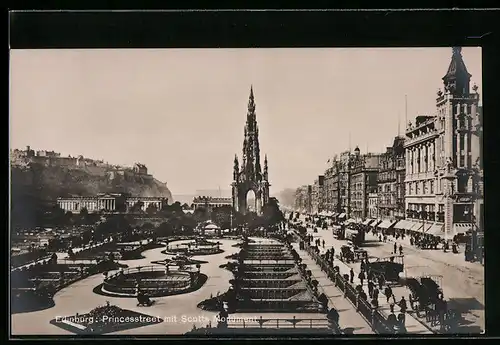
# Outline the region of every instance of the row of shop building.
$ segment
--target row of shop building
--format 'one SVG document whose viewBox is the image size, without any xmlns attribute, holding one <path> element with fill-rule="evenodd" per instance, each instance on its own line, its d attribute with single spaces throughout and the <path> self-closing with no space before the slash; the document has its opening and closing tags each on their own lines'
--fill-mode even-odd
<svg viewBox="0 0 500 345">
<path fill-rule="evenodd" d="M 482 108 L 479 104 L 478 86 L 470 87 L 470 77 L 462 57 L 460 48 L 453 48 L 452 58 L 447 72 L 443 78 L 444 90 L 437 91 L 435 115 L 418 115 L 413 123 L 408 123 L 404 135 L 395 137 L 391 146 L 383 153 L 361 153 L 357 146 L 353 152 L 347 151 L 330 160 L 329 168 L 311 184 L 299 187 L 295 195 L 295 210 L 303 213 L 350 218 L 360 221 L 378 219 L 384 222 L 381 227 L 397 224 L 405 230 L 412 230 L 448 238 L 469 231 L 483 231 L 483 194 L 482 127 Z"/>
</svg>

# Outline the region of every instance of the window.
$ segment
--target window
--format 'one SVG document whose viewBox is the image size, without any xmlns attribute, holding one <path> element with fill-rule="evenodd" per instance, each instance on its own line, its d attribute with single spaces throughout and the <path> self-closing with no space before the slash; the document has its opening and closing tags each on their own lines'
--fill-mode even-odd
<svg viewBox="0 0 500 345">
<path fill-rule="evenodd" d="M 422 189 L 424 190 L 422 192 L 424 195 L 427 194 L 427 184 L 424 180 L 422 183 L 423 187 Z"/>
<path fill-rule="evenodd" d="M 434 181 L 431 181 L 429 182 L 430 194 L 434 194 Z"/>
</svg>

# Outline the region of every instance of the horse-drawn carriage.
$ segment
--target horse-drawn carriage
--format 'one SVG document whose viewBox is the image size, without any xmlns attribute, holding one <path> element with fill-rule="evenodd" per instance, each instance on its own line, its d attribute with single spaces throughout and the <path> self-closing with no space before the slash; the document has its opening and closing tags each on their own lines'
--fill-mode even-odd
<svg viewBox="0 0 500 345">
<path fill-rule="evenodd" d="M 381 258 L 377 258 L 375 261 L 367 263 L 367 271 L 369 271 L 374 275 L 372 276 L 378 279 L 381 278 L 385 281 L 391 281 L 395 282 L 399 281 L 399 273 L 403 272 L 404 266 L 404 256 L 400 255 L 392 255 L 392 256 Z"/>
<path fill-rule="evenodd" d="M 416 311 L 417 315 L 419 315 L 419 312 L 425 309 L 429 304 L 429 297 L 427 292 L 420 282 L 420 281 L 415 278 L 406 278 L 406 286 L 410 291 L 409 298 L 409 302 L 411 309 Z"/>
<path fill-rule="evenodd" d="M 426 316 L 427 321 L 434 325 L 442 323 L 443 330 L 448 331 L 452 330 L 457 325 L 461 315 L 456 310 L 448 310 L 446 304 L 441 286 L 442 280 L 442 276 L 434 275 L 428 275 L 415 278 L 406 278 L 406 286 L 410 291 L 409 300 L 411 308 L 417 312 L 417 316 L 419 316 L 419 312 L 424 311 Z"/>
<path fill-rule="evenodd" d="M 351 262 L 355 262 L 369 258 L 368 257 L 368 253 L 366 250 L 360 249 L 356 246 L 352 245 L 343 245 L 341 248 L 340 255 L 340 259 L 348 263 Z"/>
</svg>

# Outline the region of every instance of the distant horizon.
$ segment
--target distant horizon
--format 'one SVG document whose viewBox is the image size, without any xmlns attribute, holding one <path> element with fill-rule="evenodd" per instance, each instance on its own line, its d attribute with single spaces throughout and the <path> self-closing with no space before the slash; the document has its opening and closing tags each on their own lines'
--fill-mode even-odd
<svg viewBox="0 0 500 345">
<path fill-rule="evenodd" d="M 294 189 L 312 182 L 327 169 L 327 161 L 335 155 L 358 146 L 362 152 L 382 153 L 417 115 L 435 115 L 436 90 L 443 87 L 442 81 L 451 60 L 451 48 L 323 48 L 319 49 L 224 49 L 22 50 L 10 50 L 10 147 L 23 150 L 29 145 L 34 149 L 60 152 L 62 156 L 81 156 L 131 168 L 135 162 L 145 164 L 150 174 L 167 185 L 173 195 L 191 195 L 202 189 L 231 188 L 234 153 L 241 159 L 243 135 L 250 85 L 253 85 L 257 110 L 261 156 L 268 155 L 271 194 L 275 195 L 287 188 Z M 473 84 L 477 84 L 482 94 L 481 47 L 463 47 L 462 54 Z M 405 116 L 405 94 L 408 101 Z"/>
</svg>

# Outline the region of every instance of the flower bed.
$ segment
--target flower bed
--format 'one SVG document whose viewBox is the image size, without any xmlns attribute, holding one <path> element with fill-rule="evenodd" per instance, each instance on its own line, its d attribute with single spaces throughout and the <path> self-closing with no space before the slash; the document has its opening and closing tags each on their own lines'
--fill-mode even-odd
<svg viewBox="0 0 500 345">
<path fill-rule="evenodd" d="M 85 314 L 78 314 L 71 316 L 57 318 L 50 321 L 51 324 L 77 334 L 103 334 L 130 329 L 151 325 L 163 322 L 162 318 L 139 313 L 108 304 L 104 306 L 100 306 Z"/>
</svg>

